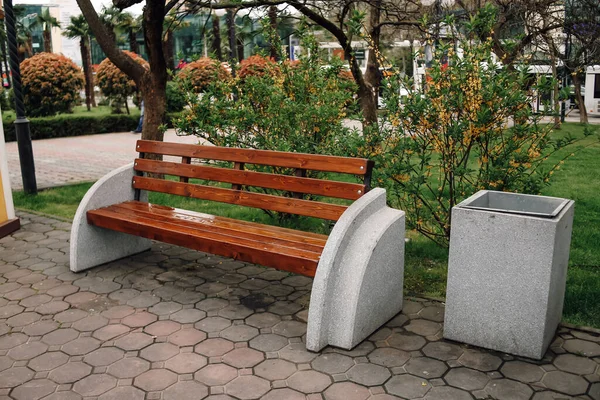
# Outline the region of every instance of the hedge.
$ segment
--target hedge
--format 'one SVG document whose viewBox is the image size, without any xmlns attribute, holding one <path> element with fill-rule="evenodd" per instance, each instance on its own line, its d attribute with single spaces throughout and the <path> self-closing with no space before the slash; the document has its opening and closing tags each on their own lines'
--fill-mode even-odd
<svg viewBox="0 0 600 400">
<path fill-rule="evenodd" d="M 65 116 L 60 116 L 50 117 L 30 118 L 30 124 L 31 138 L 34 140 L 95 134 L 132 131 L 137 127 L 139 120 L 139 116 L 128 115 L 86 116 L 69 115 Z M 5 138 L 5 142 L 16 141 L 15 132 L 14 119 L 3 118 L 3 123 Z M 172 119 L 178 114 L 167 114 L 167 124 L 170 128 Z"/>
</svg>

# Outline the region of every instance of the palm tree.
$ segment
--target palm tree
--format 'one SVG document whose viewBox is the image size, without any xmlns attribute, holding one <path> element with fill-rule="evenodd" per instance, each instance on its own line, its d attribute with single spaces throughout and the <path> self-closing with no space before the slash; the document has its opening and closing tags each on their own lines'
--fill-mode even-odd
<svg viewBox="0 0 600 400">
<path fill-rule="evenodd" d="M 100 16 L 101 21 L 108 27 L 111 33 L 111 37 L 114 42 L 117 43 L 117 33 L 121 30 L 121 26 L 130 18 L 133 17 L 128 13 L 122 11 L 114 6 L 108 7 L 103 6 Z"/>
<path fill-rule="evenodd" d="M 82 15 L 75 17 L 71 16 L 70 23 L 66 28 L 63 34 L 67 37 L 73 39 L 79 38 L 80 42 L 80 48 L 86 85 L 85 86 L 86 104 L 89 112 L 91 110 L 91 106 L 96 107 L 94 92 L 93 74 L 91 66 L 91 56 L 90 37 L 91 31 L 87 22 L 84 16 Z"/>
<path fill-rule="evenodd" d="M 44 51 L 50 53 L 52 52 L 51 29 L 54 27 L 60 27 L 60 24 L 56 18 L 50 15 L 49 9 L 45 8 L 42 13 L 37 15 L 36 21 L 37 25 L 42 26 L 43 33 Z"/>
<path fill-rule="evenodd" d="M 129 13 L 125 12 L 119 16 L 119 19 L 117 29 L 127 34 L 128 38 L 130 51 L 139 54 L 140 53 L 139 46 L 137 39 L 137 34 L 141 31 L 142 27 L 142 16 L 135 17 Z"/>
</svg>

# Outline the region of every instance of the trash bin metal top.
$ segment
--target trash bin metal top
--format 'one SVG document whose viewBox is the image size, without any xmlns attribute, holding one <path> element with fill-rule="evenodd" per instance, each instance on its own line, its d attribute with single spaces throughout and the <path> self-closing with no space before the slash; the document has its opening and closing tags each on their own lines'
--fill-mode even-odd
<svg viewBox="0 0 600 400">
<path fill-rule="evenodd" d="M 559 198 L 497 191 L 482 190 L 457 205 L 456 207 L 520 215 L 547 218 L 555 218 L 561 211 L 571 200 Z"/>
</svg>

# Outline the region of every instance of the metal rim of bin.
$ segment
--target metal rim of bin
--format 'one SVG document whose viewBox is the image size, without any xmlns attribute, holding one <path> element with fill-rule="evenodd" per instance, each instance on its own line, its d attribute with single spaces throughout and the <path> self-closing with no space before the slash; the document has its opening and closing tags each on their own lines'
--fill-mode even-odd
<svg viewBox="0 0 600 400">
<path fill-rule="evenodd" d="M 484 211 L 493 212 L 516 215 L 546 218 L 554 218 L 560 214 L 560 213 L 569 202 L 571 200 L 567 199 L 545 196 L 533 195 L 508 192 L 486 190 L 482 190 L 457 205 L 457 207 Z M 553 202 L 557 204 L 551 212 L 538 212 L 530 211 L 514 210 L 507 208 L 498 208 L 472 204 L 486 196 L 490 196 L 490 194 L 510 197 L 510 196 L 541 199 Z"/>
</svg>

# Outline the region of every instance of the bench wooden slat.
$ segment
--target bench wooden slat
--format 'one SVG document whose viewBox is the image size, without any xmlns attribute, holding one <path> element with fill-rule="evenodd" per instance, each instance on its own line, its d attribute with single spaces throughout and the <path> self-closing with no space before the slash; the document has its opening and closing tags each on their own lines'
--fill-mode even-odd
<svg viewBox="0 0 600 400">
<path fill-rule="evenodd" d="M 177 182 L 154 178 L 136 176 L 133 180 L 133 188 L 138 189 L 173 194 L 182 196 L 214 201 L 270 210 L 337 221 L 348 206 L 346 206 L 314 201 L 282 197 L 239 190 L 235 190 L 203 185 Z"/>
<path fill-rule="evenodd" d="M 344 173 L 358 175 L 365 175 L 371 162 L 367 159 L 285 152 L 246 149 L 173 143 L 139 140 L 136 148 L 138 152 L 203 159 L 225 161 L 272 166 L 290 168 L 297 168 L 320 171 Z"/>
<path fill-rule="evenodd" d="M 171 215 L 167 215 L 163 213 L 154 213 L 147 210 L 136 209 L 123 204 L 115 204 L 115 205 L 104 208 L 121 214 L 134 215 L 144 218 L 148 218 L 156 221 L 170 223 L 190 228 L 195 230 L 222 235 L 248 239 L 263 243 L 267 243 L 300 250 L 305 250 L 320 254 L 324 246 L 315 245 L 294 240 L 290 240 L 286 237 L 267 232 L 257 232 L 257 230 L 250 231 L 245 225 L 232 226 L 226 227 L 222 225 L 217 226 L 213 224 L 209 224 L 206 220 L 200 219 L 182 218 L 178 213 L 171 213 Z"/>
<path fill-rule="evenodd" d="M 323 248 L 328 238 L 326 235 L 280 227 L 271 225 L 266 225 L 248 221 L 234 219 L 192 211 L 154 204 L 135 201 L 128 201 L 130 202 L 118 203 L 119 207 L 142 211 L 152 215 L 162 215 L 174 218 L 184 219 L 194 221 L 198 223 L 210 224 L 216 227 L 222 227 L 226 229 L 241 229 L 261 235 L 272 236 L 276 236 L 294 242 L 311 244 Z"/>
<path fill-rule="evenodd" d="M 172 223 L 159 222 L 149 218 L 144 218 L 134 215 L 121 214 L 104 208 L 88 211 L 87 216 L 88 223 L 99 227 L 156 240 L 197 250 L 292 272 L 309 276 L 314 276 L 320 254 L 235 237 L 200 231 Z"/>
<path fill-rule="evenodd" d="M 162 174 L 235 184 L 235 188 L 240 189 L 241 185 L 258 187 L 337 198 L 352 200 L 356 200 L 364 194 L 365 184 L 358 184 L 310 178 L 299 176 L 292 176 L 249 171 L 238 169 L 231 169 L 197 165 L 193 165 L 146 159 L 135 159 L 134 170 L 157 174 Z"/>
</svg>

